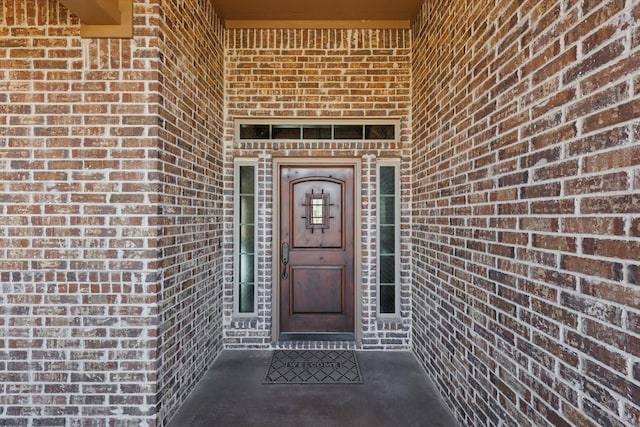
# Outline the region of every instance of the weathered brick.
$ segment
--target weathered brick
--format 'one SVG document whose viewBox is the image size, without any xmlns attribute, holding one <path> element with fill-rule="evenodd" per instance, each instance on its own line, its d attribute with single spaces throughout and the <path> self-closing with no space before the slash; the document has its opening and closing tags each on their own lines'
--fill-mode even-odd
<svg viewBox="0 0 640 427">
<path fill-rule="evenodd" d="M 635 146 L 607 152 L 599 155 L 589 156 L 584 159 L 583 168 L 584 172 L 589 173 L 606 171 L 607 170 L 632 167 L 640 165 L 640 146 Z M 626 173 L 620 173 L 618 179 L 624 181 L 625 187 L 630 185 L 632 177 L 627 177 Z M 615 175 L 609 175 L 608 178 L 610 179 Z"/>
<path fill-rule="evenodd" d="M 619 217 L 598 217 L 576 216 L 574 217 L 566 218 L 562 218 L 561 223 L 561 229 L 563 233 L 584 234 L 596 234 L 622 236 L 625 232 L 625 221 Z"/>
<path fill-rule="evenodd" d="M 599 322 L 589 319 L 585 319 L 584 329 L 587 334 L 601 342 L 614 346 L 623 351 L 636 357 L 640 354 L 640 339 L 634 336 L 618 330 Z M 626 365 L 619 370 L 623 375 L 626 371 Z M 640 388 L 638 388 L 637 392 L 640 392 Z"/>
<path fill-rule="evenodd" d="M 600 196 L 585 198 L 582 199 L 580 209 L 583 214 L 612 214 L 635 213 L 640 213 L 640 195 L 632 194 L 619 196 L 615 195 L 607 197 L 605 196 Z"/>
<path fill-rule="evenodd" d="M 611 413 L 604 410 L 599 406 L 595 404 L 590 400 L 585 398 L 583 401 L 583 411 L 587 416 L 596 421 L 597 425 L 609 425 L 613 427 L 622 427 L 625 425 L 613 417 Z"/>
<path fill-rule="evenodd" d="M 634 70 L 640 66 L 640 52 L 636 51 L 629 56 L 624 58 L 609 65 L 603 69 L 587 77 L 580 81 L 580 87 L 583 93 L 588 94 L 602 89 L 612 82 L 619 80 L 628 76 Z"/>
<path fill-rule="evenodd" d="M 621 376 L 613 372 L 599 364 L 587 360 L 585 364 L 585 370 L 594 380 L 599 382 L 615 392 L 627 397 L 633 402 L 637 402 L 640 397 L 640 387 Z"/>
<path fill-rule="evenodd" d="M 628 259 L 632 259 L 636 254 L 640 253 L 640 241 L 620 240 L 609 240 L 589 238 L 585 238 L 583 241 L 583 253 L 589 255 L 595 255 L 601 257 Z"/>
<path fill-rule="evenodd" d="M 543 218 L 545 217 L 539 217 L 537 218 L 522 218 L 520 221 L 520 229 L 524 230 L 539 231 L 558 232 L 558 219 L 551 217 Z"/>
<path fill-rule="evenodd" d="M 614 191 L 621 191 L 629 189 L 629 178 L 626 172 L 619 172 L 601 176 L 594 176 L 587 178 L 583 178 L 567 181 L 567 188 L 566 192 L 571 195 L 579 194 L 598 193 L 602 193 Z"/>
<path fill-rule="evenodd" d="M 559 343 L 557 340 L 551 339 L 545 335 L 534 331 L 532 335 L 532 341 L 535 346 L 533 350 L 537 352 L 546 351 L 551 357 L 546 363 L 549 369 L 552 369 L 555 362 L 552 357 L 558 358 L 567 364 L 562 367 L 567 366 L 577 367 L 580 359 L 578 354 L 575 350 L 563 343 Z M 544 357 L 548 357 L 546 354 Z"/>
<path fill-rule="evenodd" d="M 561 187 L 559 183 L 555 183 L 551 182 L 553 183 L 548 183 L 536 185 L 524 186 L 520 188 L 520 199 L 536 199 L 553 197 L 557 197 L 561 195 Z"/>
<path fill-rule="evenodd" d="M 584 119 L 583 128 L 583 132 L 588 133 L 607 127 L 616 125 L 628 121 L 632 120 L 640 115 L 640 100 L 634 100 L 624 104 L 618 105 L 590 116 Z"/>
<path fill-rule="evenodd" d="M 571 214 L 575 214 L 575 199 L 554 199 L 556 200 L 533 201 L 530 205 L 530 213 L 534 215 Z"/>
<path fill-rule="evenodd" d="M 232 281 L 222 274 L 232 267 L 232 242 L 223 227 L 233 222 L 231 165 L 235 156 L 259 156 L 261 177 L 268 181 L 272 156 L 346 156 L 363 159 L 363 206 L 370 206 L 368 177 L 376 171 L 367 158 L 403 157 L 403 205 L 414 209 L 411 222 L 403 222 L 403 316 L 411 322 L 384 326 L 371 314 L 363 320 L 371 332 L 362 342 L 372 346 L 407 346 L 410 341 L 458 417 L 472 424 L 637 425 L 637 367 L 631 374 L 621 371 L 621 358 L 635 360 L 637 353 L 622 342 L 638 335 L 636 241 L 640 234 L 637 161 L 639 80 L 640 32 L 632 23 L 640 19 L 640 6 L 625 0 L 425 2 L 411 30 L 224 30 L 210 4 L 136 1 L 136 40 L 79 40 L 79 20 L 54 1 L 7 2 L 0 31 L 5 58 L 0 60 L 0 150 L 19 148 L 4 172 L 0 223 L 9 231 L 0 242 L 0 279 L 9 286 L 54 285 L 45 300 L 23 306 L 11 299 L 12 330 L 13 344 L 28 347 L 12 353 L 28 367 L 51 356 L 60 360 L 50 377 L 46 395 L 28 397 L 45 408 L 13 404 L 8 422 L 53 425 L 63 418 L 95 420 L 105 426 L 114 418 L 163 424 L 224 343 L 245 348 L 270 346 L 268 308 L 258 321 L 232 323 Z M 238 117 L 401 117 L 403 141 L 386 144 L 236 144 L 232 120 Z M 140 348 L 156 351 L 155 324 L 171 325 L 171 318 L 193 334 L 183 340 L 177 328 L 162 329 L 165 362 L 158 371 Z M 34 349 L 45 332 L 81 331 L 80 323 L 95 326 L 96 340 L 48 339 L 46 348 Z M 192 319 L 180 306 L 200 310 L 192 290 L 206 289 L 211 317 Z M 75 378 L 70 382 L 67 372 L 80 372 L 81 362 L 103 373 Z M 198 360 L 176 359 L 178 342 L 184 355 L 198 349 Z M 476 353 L 470 368 L 450 362 L 469 359 L 469 342 Z M 130 323 L 126 329 L 110 325 L 109 315 Z M 266 202 L 262 227 L 268 233 L 270 208 Z M 371 267 L 374 257 L 363 250 L 364 267 Z M 473 321 L 453 319 L 454 312 L 467 313 Z M 125 361 L 118 372 L 106 357 Z M 444 371 L 459 379 L 455 384 L 441 378 Z M 159 390 L 158 397 L 142 390 L 151 384 Z M 55 294 L 84 295 L 80 301 Z M 26 382 L 26 370 L 13 378 Z M 506 340 L 516 346 L 497 349 Z M 520 376 L 508 373 L 520 365 Z M 272 195 L 265 184 L 265 202 Z M 364 312 L 375 313 L 373 302 Z"/>
<path fill-rule="evenodd" d="M 633 220 L 631 226 L 631 236 L 636 237 L 640 237 L 640 218 L 637 218 Z"/>
<path fill-rule="evenodd" d="M 599 27 L 614 16 L 619 13 L 624 6 L 624 0 L 610 0 L 601 5 L 596 2 L 585 2 L 582 9 L 582 14 L 588 17 L 584 20 L 565 35 L 564 40 L 567 45 L 570 45 L 574 43 L 578 40 L 584 37 L 594 29 Z M 600 7 L 597 11 L 593 12 L 594 7 Z"/>
<path fill-rule="evenodd" d="M 605 108 L 608 106 L 618 104 L 629 99 L 629 86 L 627 82 L 623 82 L 615 86 L 606 88 L 601 92 L 585 97 L 580 101 L 567 108 L 567 120 L 573 120 L 579 117 L 583 117 L 594 112 Z"/>
<path fill-rule="evenodd" d="M 533 246 L 546 249 L 567 252 L 576 252 L 576 243 L 575 239 L 570 237 L 556 236 L 537 234 L 533 234 Z"/>
<path fill-rule="evenodd" d="M 602 67 L 615 60 L 620 58 L 625 49 L 623 40 L 618 39 L 610 43 L 594 53 L 593 53 L 584 60 L 566 71 L 563 76 L 563 80 L 565 84 L 569 84 L 581 76 L 589 73 Z"/>
<path fill-rule="evenodd" d="M 571 255 L 565 255 L 567 256 L 562 256 L 561 263 L 562 268 L 573 272 L 618 281 L 622 279 L 622 264 L 603 260 L 590 259 Z"/>
<path fill-rule="evenodd" d="M 563 415 L 571 422 L 575 425 L 578 425 L 586 427 L 597 427 L 597 425 L 594 421 L 590 419 L 576 407 L 577 405 L 574 406 L 570 405 L 564 405 L 563 407 L 564 411 Z"/>
<path fill-rule="evenodd" d="M 577 60 L 577 48 L 574 46 L 563 51 L 554 59 L 550 61 L 546 61 L 542 68 L 538 71 L 534 73 L 532 77 L 534 84 L 538 84 L 567 68 L 571 64 Z"/>
</svg>

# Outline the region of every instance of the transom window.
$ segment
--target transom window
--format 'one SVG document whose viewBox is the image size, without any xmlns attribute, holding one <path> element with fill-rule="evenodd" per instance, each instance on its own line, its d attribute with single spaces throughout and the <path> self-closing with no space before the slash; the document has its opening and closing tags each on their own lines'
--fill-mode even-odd
<svg viewBox="0 0 640 427">
<path fill-rule="evenodd" d="M 260 121 L 239 121 L 237 134 L 240 140 L 398 140 L 398 126 L 396 122 L 390 121 L 355 122 L 328 123 L 322 122 L 314 122 L 310 123 L 300 122 L 271 123 Z"/>
</svg>

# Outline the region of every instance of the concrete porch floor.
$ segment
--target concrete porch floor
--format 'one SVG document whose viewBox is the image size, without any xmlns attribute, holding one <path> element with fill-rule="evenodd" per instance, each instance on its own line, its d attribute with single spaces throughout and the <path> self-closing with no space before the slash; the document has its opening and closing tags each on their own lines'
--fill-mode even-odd
<svg viewBox="0 0 640 427">
<path fill-rule="evenodd" d="M 216 360 L 196 389 L 173 418 L 168 427 L 255 426 L 403 426 L 452 427 L 458 425 L 429 381 L 414 355 L 409 352 L 358 351 L 357 355 L 364 384 L 344 385 L 302 385 L 262 384 L 273 352 L 269 351 L 224 351 Z"/>
</svg>

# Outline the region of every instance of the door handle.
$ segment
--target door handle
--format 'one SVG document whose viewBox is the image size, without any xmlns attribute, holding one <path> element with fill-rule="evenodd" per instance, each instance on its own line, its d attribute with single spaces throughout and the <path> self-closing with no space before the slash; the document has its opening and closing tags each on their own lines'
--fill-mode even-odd
<svg viewBox="0 0 640 427">
<path fill-rule="evenodd" d="M 282 279 L 286 280 L 288 277 L 288 273 L 287 266 L 289 262 L 289 245 L 287 242 L 283 242 L 281 246 L 281 253 L 280 251 L 281 262 L 283 265 Z"/>
</svg>

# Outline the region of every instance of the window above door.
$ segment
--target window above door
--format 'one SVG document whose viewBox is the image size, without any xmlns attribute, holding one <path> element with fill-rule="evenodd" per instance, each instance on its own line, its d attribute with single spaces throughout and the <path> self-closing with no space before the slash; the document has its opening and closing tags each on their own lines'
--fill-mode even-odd
<svg viewBox="0 0 640 427">
<path fill-rule="evenodd" d="M 238 139 L 243 141 L 252 140 L 312 140 L 327 141 L 336 140 L 373 141 L 378 140 L 395 141 L 399 140 L 399 122 L 394 120 L 357 121 L 337 121 L 331 122 L 307 120 L 285 121 L 239 120 L 236 124 L 236 134 Z"/>
</svg>

